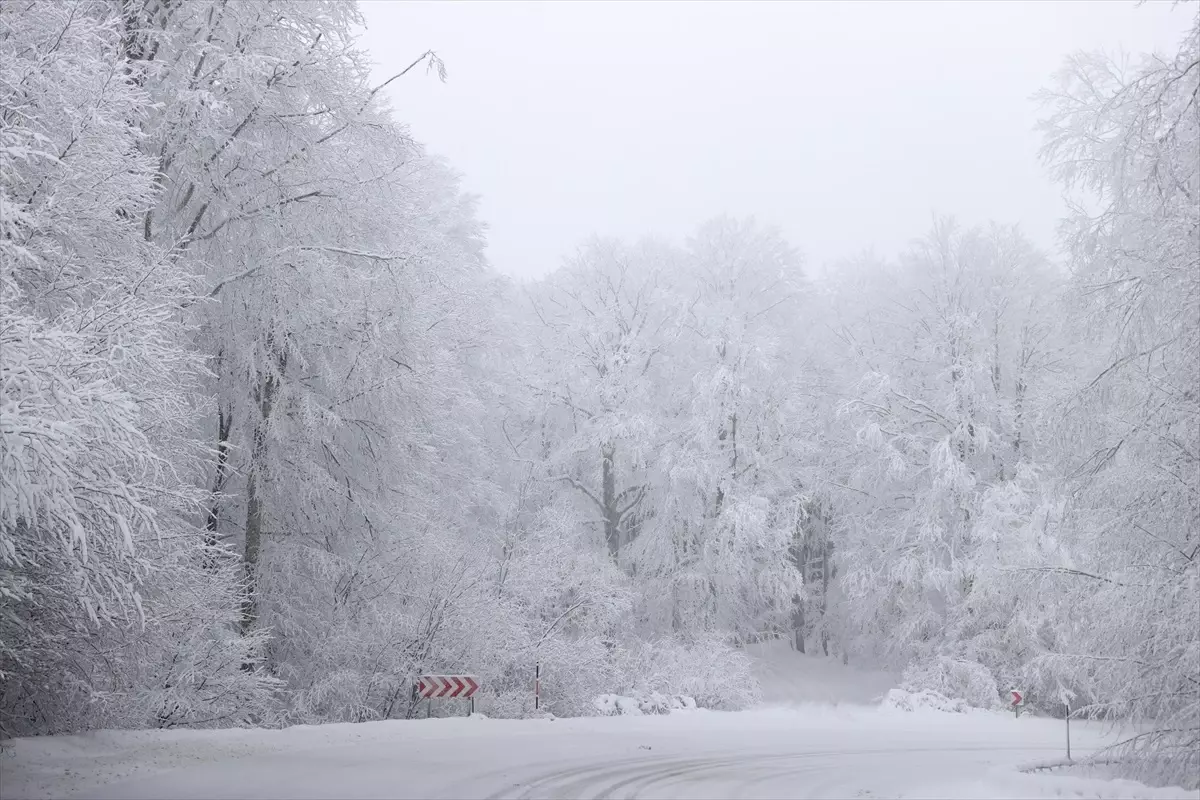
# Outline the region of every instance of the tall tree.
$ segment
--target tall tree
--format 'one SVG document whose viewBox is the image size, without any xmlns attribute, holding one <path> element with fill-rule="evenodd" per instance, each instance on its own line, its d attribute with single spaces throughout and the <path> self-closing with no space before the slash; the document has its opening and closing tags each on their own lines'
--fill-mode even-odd
<svg viewBox="0 0 1200 800">
<path fill-rule="evenodd" d="M 1054 463 L 1043 447 L 1046 430 L 1036 424 L 1038 409 L 1046 404 L 1061 366 L 1061 343 L 1045 320 L 1054 313 L 1056 272 L 1014 229 L 964 230 L 942 221 L 895 266 L 867 264 L 868 282 L 844 299 L 853 308 L 840 334 L 862 375 L 853 386 L 840 412 L 851 423 L 857 456 L 841 497 L 850 553 L 843 585 L 862 647 L 879 650 L 901 667 L 911 659 L 964 658 L 984 665 L 995 678 L 1010 679 L 1034 643 L 1009 628 L 1014 595 L 999 567 L 1040 548 L 1038 528 L 1055 502 L 1043 471 Z M 995 684 L 979 698 L 985 705 L 996 702 Z"/>
<path fill-rule="evenodd" d="M 91 725 L 218 724 L 262 710 L 271 683 L 238 668 L 257 661 L 262 640 L 226 636 L 238 587 L 236 572 L 204 569 L 214 554 L 195 527 L 198 496 L 189 484 L 202 454 L 188 434 L 196 413 L 199 367 L 179 311 L 196 299 L 190 277 L 141 233 L 139 214 L 157 200 L 153 162 L 137 153 L 149 97 L 126 68 L 119 18 L 110 4 L 66 2 L 0 8 L 0 82 L 3 86 L 0 300 L 3 304 L 0 508 L 0 670 L 6 673 L 0 706 L 0 727 L 10 732 L 53 732 Z"/>
<path fill-rule="evenodd" d="M 1200 21 L 1172 56 L 1146 56 L 1137 64 L 1117 63 L 1099 54 L 1079 54 L 1068 61 L 1055 88 L 1046 93 L 1045 157 L 1057 178 L 1080 200 L 1063 229 L 1071 248 L 1074 290 L 1092 336 L 1099 334 L 1106 347 L 1068 406 L 1076 447 L 1071 463 L 1070 562 L 1056 567 L 1069 615 L 1079 632 L 1066 641 L 1053 665 L 1086 691 L 1095 712 L 1148 723 L 1150 729 L 1127 742 L 1143 771 L 1195 787 L 1200 768 L 1200 607 L 1195 600 L 1200 573 L 1200 425 L 1200 160 Z"/>
<path fill-rule="evenodd" d="M 803 281 L 798 254 L 774 231 L 747 221 L 719 218 L 703 225 L 689 243 L 681 284 L 691 298 L 683 336 L 673 354 L 677 407 L 672 409 L 671 434 L 657 455 L 654 520 L 638 550 L 637 567 L 652 588 L 647 597 L 660 626 L 691 635 L 720 630 L 746 640 L 786 618 L 800 589 L 799 574 L 788 557 L 796 521 L 791 486 L 803 427 L 794 407 L 796 336 Z"/>
<path fill-rule="evenodd" d="M 655 396 L 656 377 L 662 370 L 665 351 L 679 331 L 680 300 L 668 283 L 677 254 L 648 240 L 632 247 L 610 240 L 592 240 L 559 271 L 529 291 L 530 306 L 544 333 L 537 357 L 545 366 L 535 392 L 544 409 L 543 436 L 555 442 L 546 453 L 554 478 L 573 488 L 593 513 L 610 556 L 617 563 L 625 546 L 637 537 L 647 485 L 646 470 L 658 435 L 660 399 Z"/>
</svg>

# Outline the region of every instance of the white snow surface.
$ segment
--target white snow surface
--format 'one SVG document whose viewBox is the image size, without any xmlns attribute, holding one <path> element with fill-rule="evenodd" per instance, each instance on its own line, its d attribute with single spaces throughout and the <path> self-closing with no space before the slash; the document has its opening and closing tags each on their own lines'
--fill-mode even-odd
<svg viewBox="0 0 1200 800">
<path fill-rule="evenodd" d="M 761 685 L 763 704 L 768 705 L 789 705 L 799 703 L 828 703 L 836 705 L 844 703 L 871 705 L 881 702 L 889 690 L 899 685 L 900 674 L 861 668 L 853 664 L 845 667 L 838 658 L 815 655 L 802 655 L 793 650 L 786 640 L 777 641 L 749 645 L 746 649 L 752 660 L 752 672 Z"/>
<path fill-rule="evenodd" d="M 1030 798 L 1196 798 L 1183 790 L 1155 790 L 1125 782 L 1015 773 L 1018 764 L 1059 755 L 1063 743 L 1060 723 L 991 713 L 970 714 L 811 705 L 733 713 L 690 711 L 661 715 L 568 719 L 496 720 L 480 717 L 294 727 L 283 730 L 167 731 L 108 732 L 12 741 L 0 762 L 3 798 L 254 798 L 671 798 L 899 797 Z M 1077 754 L 1093 750 L 1108 739 L 1100 728 L 1076 725 L 1072 731 Z"/>
<path fill-rule="evenodd" d="M 493 798 L 970 798 L 1096 798 L 1197 799 L 1183 789 L 1152 789 L 1131 782 L 1016 771 L 1020 765 L 1063 757 L 1062 722 L 990 712 L 956 714 L 921 708 L 911 711 L 845 701 L 874 693 L 882 676 L 845 669 L 831 660 L 772 652 L 755 667 L 776 677 L 763 688 L 773 706 L 737 713 L 682 709 L 666 714 L 564 719 L 503 720 L 475 717 L 294 727 L 283 730 L 129 731 L 13 740 L 0 755 L 0 798 L 124 798 L 128 800 L 200 798 Z M 1078 759 L 1111 741 L 1115 733 L 1098 725 L 1072 724 L 1073 751 Z M 823 695 L 821 704 L 796 700 L 796 696 Z"/>
</svg>

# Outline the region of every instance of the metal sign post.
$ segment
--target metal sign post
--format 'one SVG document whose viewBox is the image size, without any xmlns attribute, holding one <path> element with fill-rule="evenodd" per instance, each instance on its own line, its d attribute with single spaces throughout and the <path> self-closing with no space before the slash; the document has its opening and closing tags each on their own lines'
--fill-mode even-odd
<svg viewBox="0 0 1200 800">
<path fill-rule="evenodd" d="M 1011 701 L 1011 708 L 1014 710 L 1015 718 L 1019 718 L 1021 708 L 1025 703 L 1025 690 L 1010 689 Z"/>
<path fill-rule="evenodd" d="M 1065 721 L 1066 727 L 1066 746 L 1067 760 L 1071 761 L 1070 719 L 1072 711 L 1071 704 L 1075 694 L 1070 690 L 1060 685 L 1059 690 L 1060 699 L 1063 703 L 1066 709 Z"/>
<path fill-rule="evenodd" d="M 535 711 L 539 710 L 540 706 L 540 662 L 535 664 Z"/>
<path fill-rule="evenodd" d="M 1067 760 L 1071 761 L 1070 721 L 1071 712 L 1069 703 L 1069 701 L 1067 705 L 1066 724 L 1066 744 Z"/>
</svg>

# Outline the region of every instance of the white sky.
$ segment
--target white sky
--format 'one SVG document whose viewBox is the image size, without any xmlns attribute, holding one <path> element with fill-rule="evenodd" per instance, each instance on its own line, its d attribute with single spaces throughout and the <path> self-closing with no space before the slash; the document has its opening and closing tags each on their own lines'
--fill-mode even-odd
<svg viewBox="0 0 1200 800">
<path fill-rule="evenodd" d="M 1029 96 L 1046 85 L 1066 54 L 1081 49 L 1174 51 L 1197 8 L 1158 0 L 1139 6 L 1125 0 L 905 2 L 714 2 L 582 2 L 477 2 L 362 0 L 368 47 L 381 80 L 399 71 L 426 49 L 434 49 L 447 63 L 448 83 L 414 72 L 389 87 L 396 113 L 433 152 L 444 154 L 464 176 L 464 189 L 482 196 L 481 214 L 489 226 L 489 258 L 505 274 L 530 277 L 545 274 L 592 232 L 632 238 L 648 232 L 680 240 L 706 218 L 725 212 L 779 225 L 814 268 L 871 247 L 888 256 L 927 230 L 933 212 L 955 214 L 962 222 L 1018 222 L 1037 243 L 1049 247 L 1064 207 L 1036 158 L 1038 108 Z"/>
</svg>

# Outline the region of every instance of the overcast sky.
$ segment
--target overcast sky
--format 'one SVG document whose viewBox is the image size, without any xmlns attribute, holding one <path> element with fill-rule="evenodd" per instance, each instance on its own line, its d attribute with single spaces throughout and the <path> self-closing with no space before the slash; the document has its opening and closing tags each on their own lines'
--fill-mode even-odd
<svg viewBox="0 0 1200 800">
<path fill-rule="evenodd" d="M 918 2 L 581 2 L 436 2 L 364 0 L 365 38 L 381 79 L 397 72 L 428 48 L 443 57 L 450 75 L 444 85 L 431 76 L 411 74 L 391 86 L 395 112 L 432 151 L 445 155 L 464 176 L 464 189 L 480 195 L 492 264 L 509 275 L 535 277 L 556 268 L 562 256 L 592 233 L 630 237 L 650 233 L 681 239 L 706 218 L 725 212 L 779 225 L 815 268 L 870 247 L 890 256 L 928 228 L 933 213 L 952 213 L 965 222 L 1018 222 L 1038 244 L 1050 247 L 1063 204 L 1037 160 L 1036 105 L 1031 99 L 1072 50 L 1174 51 L 1197 8 L 1159 0 L 1139 6 L 1122 0 Z"/>
</svg>

